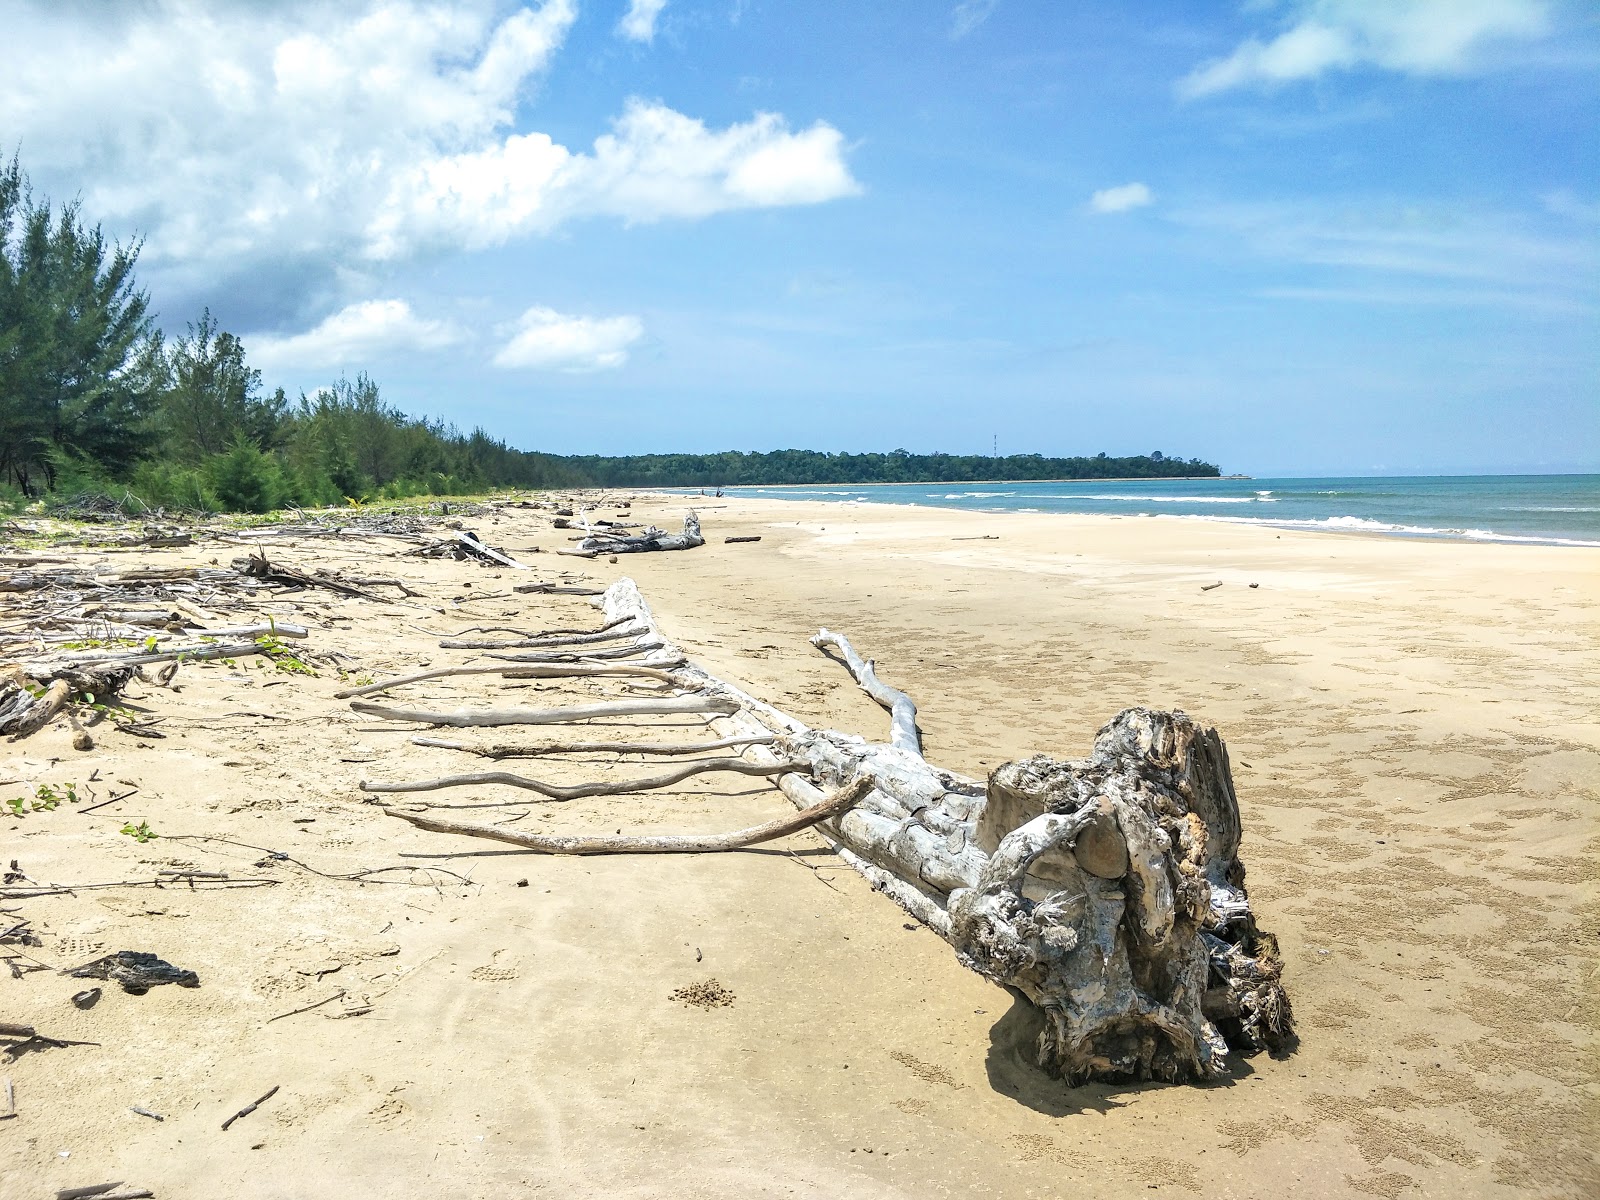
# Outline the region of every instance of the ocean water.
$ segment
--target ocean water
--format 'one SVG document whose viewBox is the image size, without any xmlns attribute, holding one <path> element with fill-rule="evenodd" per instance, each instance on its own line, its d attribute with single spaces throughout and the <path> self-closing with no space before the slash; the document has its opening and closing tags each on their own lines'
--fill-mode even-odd
<svg viewBox="0 0 1600 1200">
<path fill-rule="evenodd" d="M 1416 537 L 1589 546 L 1600 546 L 1600 475 L 1538 475 L 1372 478 L 1214 479 L 928 484 L 835 485 L 727 488 L 727 495 L 861 504 L 898 504 L 971 510 L 1153 516 L 1183 520 L 1218 520 L 1296 528 Z"/>
</svg>

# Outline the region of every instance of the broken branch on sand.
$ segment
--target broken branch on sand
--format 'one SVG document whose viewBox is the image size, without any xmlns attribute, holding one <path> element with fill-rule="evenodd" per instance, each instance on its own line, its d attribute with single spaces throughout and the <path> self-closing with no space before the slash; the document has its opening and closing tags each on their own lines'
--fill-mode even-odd
<svg viewBox="0 0 1600 1200">
<path fill-rule="evenodd" d="M 386 808 L 386 815 L 402 819 L 425 830 L 478 837 L 510 843 L 538 853 L 568 855 L 699 853 L 725 852 L 775 840 L 836 817 L 860 802 L 871 787 L 870 780 L 853 780 L 808 809 L 754 827 L 718 835 L 563 836 L 526 833 L 497 826 L 483 826 Z"/>
<path fill-rule="evenodd" d="M 777 740 L 775 735 L 749 735 L 730 737 L 711 742 L 661 743 L 636 743 L 604 741 L 551 742 L 539 745 L 519 744 L 499 744 L 483 747 L 437 738 L 415 736 L 410 740 L 416 745 L 461 751 L 492 759 L 536 757 L 578 753 L 608 753 L 674 756 L 700 753 L 719 749 L 771 744 Z"/>
<path fill-rule="evenodd" d="M 783 762 L 760 764 L 737 758 L 716 758 L 683 763 L 657 775 L 615 783 L 597 782 L 563 786 L 503 771 L 477 772 L 404 783 L 377 783 L 364 781 L 359 784 L 362 791 L 376 793 L 405 793 L 437 790 L 465 786 L 503 785 L 536 792 L 552 800 L 566 801 L 597 796 L 624 795 L 667 787 L 699 774 L 725 772 L 758 777 L 771 776 L 802 768 L 803 764 Z M 470 807 L 490 807 L 495 805 L 483 804 Z"/>
<path fill-rule="evenodd" d="M 489 667 L 463 667 L 441 668 L 398 677 L 336 692 L 334 698 L 347 699 L 383 691 L 407 684 L 445 677 L 486 674 L 497 674 L 510 679 L 553 678 L 573 678 L 591 676 L 632 676 L 648 678 L 667 684 L 675 683 L 675 678 L 669 671 L 658 668 L 623 664 L 611 665 L 573 663 L 559 664 Z"/>
<path fill-rule="evenodd" d="M 519 724 L 537 725 L 574 723 L 598 718 L 642 715 L 715 714 L 728 715 L 738 710 L 737 702 L 727 698 L 691 695 L 666 699 L 619 701 L 560 709 L 458 710 L 453 713 L 398 708 L 361 701 L 351 701 L 350 707 L 356 712 L 385 719 L 457 727 L 488 727 Z"/>
</svg>

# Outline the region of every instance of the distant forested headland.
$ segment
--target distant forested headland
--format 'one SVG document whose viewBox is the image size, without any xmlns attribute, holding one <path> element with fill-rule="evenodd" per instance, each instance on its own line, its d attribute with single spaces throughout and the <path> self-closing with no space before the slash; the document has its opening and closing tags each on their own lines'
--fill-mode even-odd
<svg viewBox="0 0 1600 1200">
<path fill-rule="evenodd" d="M 467 434 L 441 420 L 409 416 L 384 401 L 377 383 L 364 374 L 291 398 L 280 387 L 268 392 L 239 339 L 204 312 L 170 343 L 156 326 L 149 299 L 133 277 L 140 246 L 109 243 L 98 226 L 87 226 L 76 202 L 59 208 L 34 198 L 16 158 L 0 170 L 0 504 L 95 492 L 122 498 L 132 506 L 263 512 L 285 506 L 338 504 L 350 499 L 469 494 L 496 487 L 707 486 L 1218 475 L 1216 465 L 1164 456 L 1051 458 L 814 452 L 560 456 L 514 449 L 479 428 Z"/>
<path fill-rule="evenodd" d="M 1159 451 L 1140 456 L 1047 457 L 1035 454 L 1003 456 L 964 456 L 941 453 L 914 454 L 902 449 L 886 453 L 827 453 L 809 450 L 783 450 L 768 452 L 727 452 L 712 454 L 657 454 L 619 457 L 573 456 L 557 460 L 592 483 L 610 486 L 721 486 L 1007 481 L 1074 479 L 1216 477 L 1221 473 L 1215 464 L 1168 457 Z"/>
</svg>

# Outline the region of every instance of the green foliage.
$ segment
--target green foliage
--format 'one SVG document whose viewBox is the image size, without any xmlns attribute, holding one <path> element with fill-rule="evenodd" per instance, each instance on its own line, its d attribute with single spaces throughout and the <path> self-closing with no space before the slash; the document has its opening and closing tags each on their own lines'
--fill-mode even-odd
<svg viewBox="0 0 1600 1200">
<path fill-rule="evenodd" d="M 238 433 L 226 453 L 215 455 L 205 464 L 205 477 L 212 493 L 222 507 L 231 511 L 266 513 L 278 508 L 292 498 L 277 458 L 262 451 L 242 433 Z"/>
<path fill-rule="evenodd" d="M 181 466 L 168 461 L 151 461 L 141 463 L 134 471 L 129 484 L 130 489 L 152 508 L 204 512 L 217 511 L 223 507 L 212 489 L 204 470 Z"/>
<path fill-rule="evenodd" d="M 256 644 L 275 665 L 279 672 L 316 677 L 317 671 L 298 656 L 293 649 L 274 634 L 260 635 L 255 639 Z"/>
<path fill-rule="evenodd" d="M 228 450 L 242 436 L 261 448 L 273 445 L 287 400 L 281 389 L 265 399 L 260 394 L 260 372 L 246 365 L 243 346 L 234 335 L 221 331 L 208 308 L 167 355 L 171 385 L 162 397 L 161 412 L 167 455 L 192 465 Z"/>
<path fill-rule="evenodd" d="M 150 829 L 146 821 L 142 820 L 136 827 L 131 823 L 126 823 L 118 832 L 131 837 L 141 844 L 145 843 L 160 836 L 154 830 Z"/>
<path fill-rule="evenodd" d="M 74 783 L 69 782 L 56 786 L 46 783 L 38 785 L 32 798 L 16 796 L 3 802 L 9 816 L 20 818 L 31 812 L 52 811 L 64 802 L 76 804 L 81 800 Z"/>
<path fill-rule="evenodd" d="M 141 247 L 109 245 L 100 229 L 83 225 L 76 201 L 55 212 L 48 202 L 35 202 L 17 158 L 0 170 L 0 479 L 34 496 L 57 486 L 57 453 L 79 458 L 116 475 L 126 471 L 155 443 L 152 416 L 164 382 L 165 360 L 144 293 L 136 288 L 132 272 Z"/>
</svg>

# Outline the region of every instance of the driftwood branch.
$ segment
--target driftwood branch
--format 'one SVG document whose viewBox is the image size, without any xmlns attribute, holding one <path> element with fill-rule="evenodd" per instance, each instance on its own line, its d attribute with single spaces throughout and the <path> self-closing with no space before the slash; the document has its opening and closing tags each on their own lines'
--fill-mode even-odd
<svg viewBox="0 0 1600 1200">
<path fill-rule="evenodd" d="M 875 701 L 891 712 L 890 745 L 921 757 L 921 736 L 916 724 L 916 705 L 906 693 L 885 684 L 876 677 L 874 663 L 862 659 L 844 636 L 822 629 L 810 642 L 820 649 L 836 649 L 858 684 Z"/>
<path fill-rule="evenodd" d="M 652 715 L 703 714 L 730 714 L 738 708 L 736 701 L 715 697 L 694 695 L 665 699 L 619 701 L 560 709 L 461 710 L 451 713 L 397 708 L 358 700 L 350 702 L 353 711 L 383 719 L 459 727 L 488 727 L 519 724 L 528 725 L 566 724 L 606 717 Z"/>
<path fill-rule="evenodd" d="M 870 781 L 860 780 L 848 783 L 818 803 L 794 814 L 753 827 L 719 835 L 564 836 L 528 833 L 499 826 L 484 826 L 386 808 L 385 813 L 426 830 L 485 838 L 513 844 L 538 853 L 570 855 L 693 853 L 726 852 L 774 840 L 834 818 L 858 803 L 870 789 Z"/>
<path fill-rule="evenodd" d="M 684 550 L 698 547 L 704 544 L 697 514 L 692 510 L 685 515 L 683 533 L 669 534 L 662 530 L 652 527 L 640 535 L 620 536 L 601 533 L 581 539 L 575 550 L 586 556 L 657 551 Z"/>
<path fill-rule="evenodd" d="M 710 742 L 656 743 L 634 743 L 610 741 L 585 741 L 555 742 L 540 744 L 499 744 L 488 746 L 476 746 L 444 739 L 416 736 L 410 740 L 416 745 L 461 751 L 496 760 L 511 758 L 529 758 L 578 753 L 605 753 L 671 756 L 694 754 L 729 748 L 771 744 L 777 740 L 774 734 L 730 737 Z"/>
<path fill-rule="evenodd" d="M 404 685 L 438 678 L 484 674 L 497 674 L 510 679 L 557 678 L 600 676 L 630 676 L 648 678 L 662 683 L 673 684 L 677 678 L 667 670 L 651 667 L 622 664 L 608 665 L 574 663 L 540 665 L 480 667 L 455 667 L 434 669 L 334 692 L 335 699 L 347 699 L 383 691 Z"/>
<path fill-rule="evenodd" d="M 468 773 L 405 783 L 361 782 L 361 790 L 374 793 L 404 793 L 428 791 L 465 786 L 503 785 L 536 792 L 552 800 L 567 801 L 589 797 L 630 794 L 667 787 L 699 774 L 721 772 L 760 777 L 776 775 L 797 769 L 797 764 L 786 762 L 762 764 L 736 758 L 719 758 L 693 761 L 677 765 L 657 775 L 618 782 L 594 782 L 565 786 L 501 771 Z"/>
</svg>

